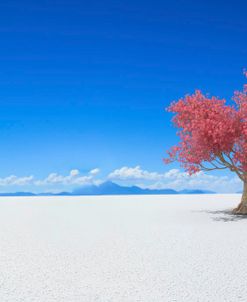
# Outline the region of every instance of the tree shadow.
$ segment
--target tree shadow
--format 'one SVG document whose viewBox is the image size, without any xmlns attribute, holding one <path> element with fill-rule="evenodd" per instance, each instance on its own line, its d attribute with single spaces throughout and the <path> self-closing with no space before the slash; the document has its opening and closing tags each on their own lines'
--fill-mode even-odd
<svg viewBox="0 0 247 302">
<path fill-rule="evenodd" d="M 207 211 L 203 211 L 206 213 L 211 214 L 216 216 L 211 218 L 214 220 L 215 221 L 231 222 L 234 222 L 242 220 L 247 220 L 247 215 L 234 214 L 232 213 L 232 209 L 226 209 L 228 210 L 223 210 Z M 222 216 L 219 216 L 220 215 Z"/>
</svg>

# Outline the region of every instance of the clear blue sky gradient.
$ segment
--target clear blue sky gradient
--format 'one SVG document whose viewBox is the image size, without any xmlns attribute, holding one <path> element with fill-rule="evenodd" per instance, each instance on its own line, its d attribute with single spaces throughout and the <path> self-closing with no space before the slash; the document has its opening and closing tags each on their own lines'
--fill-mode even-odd
<svg viewBox="0 0 247 302">
<path fill-rule="evenodd" d="M 119 167 L 140 165 L 147 170 L 163 172 L 178 165 L 165 166 L 162 161 L 165 151 L 177 141 L 176 130 L 170 124 L 171 115 L 165 112 L 164 108 L 172 101 L 197 89 L 230 99 L 235 89 L 241 89 L 244 79 L 241 72 L 247 65 L 247 1 L 241 1 L 101 1 L 25 1 L 13 1 L 7 0 L 0 3 L 0 33 L 1 37 L 0 58 L 0 177 L 12 174 L 42 177 L 53 171 L 64 173 L 75 167 L 85 172 L 98 166 L 105 174 Z"/>
</svg>

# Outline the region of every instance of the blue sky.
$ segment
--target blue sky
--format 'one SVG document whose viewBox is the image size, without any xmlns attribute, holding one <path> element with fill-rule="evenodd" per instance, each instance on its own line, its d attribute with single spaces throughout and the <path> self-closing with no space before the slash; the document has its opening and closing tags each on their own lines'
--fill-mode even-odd
<svg viewBox="0 0 247 302">
<path fill-rule="evenodd" d="M 177 141 L 176 131 L 170 123 L 171 115 L 163 111 L 171 101 L 197 89 L 230 99 L 235 89 L 240 89 L 244 82 L 242 71 L 246 66 L 247 48 L 247 37 L 246 1 L 91 1 L 7 1 L 0 3 L 0 33 L 1 37 L 0 60 L 0 138 L 1 142 L 0 155 L 0 191 L 31 190 L 61 190 L 67 183 L 62 181 L 48 186 L 38 187 L 37 182 L 43 181 L 52 173 L 65 177 L 70 175 L 70 171 L 78 170 L 83 177 L 91 176 L 90 171 L 97 169 L 97 177 L 101 180 L 108 179 L 111 173 L 124 167 L 132 169 L 139 166 L 139 170 L 151 173 L 166 174 L 171 169 L 179 169 L 177 163 L 166 167 L 162 161 L 165 151 Z M 12 175 L 18 179 L 33 176 L 37 183 L 31 181 L 25 186 L 5 179 Z M 132 178 L 124 183 L 144 184 L 143 179 Z M 234 181 L 228 173 L 229 182 Z M 69 188 L 78 184 L 71 182 Z M 193 185 L 200 188 L 200 182 Z M 225 189 L 225 182 L 220 189 Z"/>
</svg>

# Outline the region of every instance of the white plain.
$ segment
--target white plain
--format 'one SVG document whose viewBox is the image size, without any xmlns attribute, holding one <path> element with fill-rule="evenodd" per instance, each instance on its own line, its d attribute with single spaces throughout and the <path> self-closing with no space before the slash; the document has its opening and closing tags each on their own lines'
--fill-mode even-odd
<svg viewBox="0 0 247 302">
<path fill-rule="evenodd" d="M 240 199 L 240 194 L 232 194 L 224 195 L 211 195 L 113 196 L 84 197 L 0 197 L 0 301 L 51 302 L 94 302 L 168 302 L 172 301 L 183 302 L 200 302 L 247 301 L 247 220 L 223 212 L 236 206 Z"/>
</svg>

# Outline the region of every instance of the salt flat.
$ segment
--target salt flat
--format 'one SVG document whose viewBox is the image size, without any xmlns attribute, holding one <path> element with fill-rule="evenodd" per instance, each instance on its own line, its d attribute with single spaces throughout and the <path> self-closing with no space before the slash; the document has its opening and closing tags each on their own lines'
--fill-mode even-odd
<svg viewBox="0 0 247 302">
<path fill-rule="evenodd" d="M 0 301 L 50 302 L 55 301 L 72 301 L 89 302 L 93 301 L 110 302 L 168 302 L 173 301 L 184 302 L 204 301 L 219 302 L 247 301 L 247 239 L 247 219 L 233 216 L 225 212 L 238 204 L 241 195 L 188 195 L 144 196 L 54 197 L 0 197 Z"/>
</svg>

